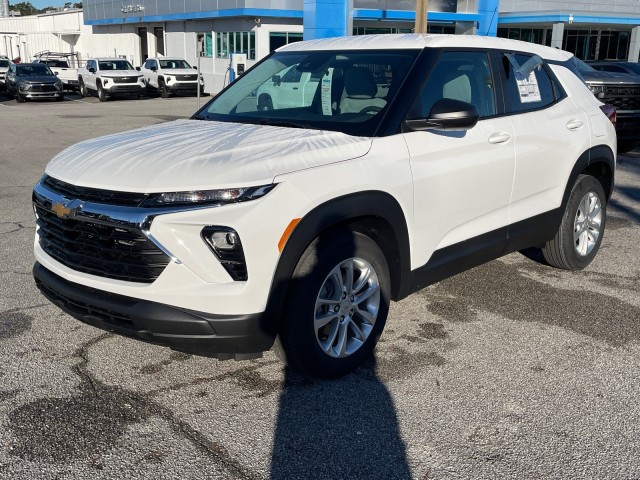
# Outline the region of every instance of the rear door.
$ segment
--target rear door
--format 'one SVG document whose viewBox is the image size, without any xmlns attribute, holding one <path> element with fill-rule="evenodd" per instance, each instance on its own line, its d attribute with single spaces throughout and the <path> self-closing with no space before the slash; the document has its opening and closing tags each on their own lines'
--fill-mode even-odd
<svg viewBox="0 0 640 480">
<path fill-rule="evenodd" d="M 519 78 L 514 65 L 522 65 L 531 58 L 530 54 L 506 52 L 496 52 L 494 69 L 500 76 L 504 91 L 505 108 L 516 135 L 516 164 L 510 210 L 510 223 L 515 224 L 560 207 L 569 174 L 580 155 L 590 147 L 591 140 L 587 115 L 567 95 L 547 65 L 536 67 L 526 79 Z"/>
<path fill-rule="evenodd" d="M 482 50 L 444 51 L 440 54 L 409 113 L 411 118 L 427 118 L 432 105 L 441 98 L 451 98 L 471 103 L 476 106 L 480 114 L 480 119 L 476 126 L 466 131 L 418 131 L 403 134 L 409 149 L 414 183 L 414 199 L 415 217 L 412 268 L 424 266 L 435 251 L 450 247 L 454 256 L 464 256 L 479 250 L 493 252 L 494 256 L 498 256 L 506 243 L 506 231 L 515 164 L 515 151 L 513 125 L 507 117 L 499 115 L 495 84 L 488 53 Z"/>
</svg>

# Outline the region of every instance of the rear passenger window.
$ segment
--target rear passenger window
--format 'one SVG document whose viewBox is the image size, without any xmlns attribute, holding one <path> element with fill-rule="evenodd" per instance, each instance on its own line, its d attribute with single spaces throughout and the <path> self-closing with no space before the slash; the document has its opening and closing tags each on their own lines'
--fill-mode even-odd
<svg viewBox="0 0 640 480">
<path fill-rule="evenodd" d="M 556 99 L 552 82 L 544 67 L 545 66 L 536 67 L 529 76 L 525 78 L 515 72 L 513 65 L 506 55 L 502 55 L 502 62 L 503 67 L 501 72 L 506 100 L 506 108 L 508 113 L 521 112 L 540 109 L 552 104 Z M 514 57 L 518 65 L 524 65 L 532 56 L 517 53 Z"/>
<path fill-rule="evenodd" d="M 443 97 L 462 101 L 473 104 L 477 108 L 481 118 L 496 115 L 494 86 L 487 53 L 478 51 L 445 51 L 438 58 L 410 111 L 410 118 L 427 118 L 434 104 Z"/>
</svg>

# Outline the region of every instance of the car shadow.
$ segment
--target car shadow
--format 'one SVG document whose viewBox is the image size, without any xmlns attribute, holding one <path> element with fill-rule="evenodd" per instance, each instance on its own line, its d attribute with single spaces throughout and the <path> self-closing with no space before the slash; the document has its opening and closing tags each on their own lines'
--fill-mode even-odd
<svg viewBox="0 0 640 480">
<path fill-rule="evenodd" d="M 285 368 L 284 385 L 280 394 L 271 461 L 271 479 L 278 480 L 305 479 L 411 479 L 411 472 L 407 461 L 405 444 L 401 436 L 393 399 L 378 374 L 374 355 L 369 355 L 357 370 L 340 378 L 329 380 L 318 379 Z M 303 274 L 296 272 L 287 288 L 295 287 L 295 282 L 308 286 L 304 279 L 311 277 L 323 277 L 326 273 L 320 260 L 324 256 L 322 252 L 335 247 L 332 241 L 335 236 L 322 236 L 313 255 L 314 265 Z M 313 322 L 314 305 L 310 305 L 308 312 L 301 312 L 294 320 Z M 338 241 L 343 247 L 346 242 L 351 251 L 350 257 L 355 257 L 355 241 L 353 235 L 344 242 Z"/>
</svg>

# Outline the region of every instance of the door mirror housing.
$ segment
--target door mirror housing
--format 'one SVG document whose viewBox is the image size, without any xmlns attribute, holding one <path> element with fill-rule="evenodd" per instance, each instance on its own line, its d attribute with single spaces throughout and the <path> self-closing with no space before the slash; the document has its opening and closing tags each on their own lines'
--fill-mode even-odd
<svg viewBox="0 0 640 480">
<path fill-rule="evenodd" d="M 279 86 L 281 83 L 281 76 L 277 74 L 275 75 L 273 75 L 272 80 L 275 86 Z"/>
<path fill-rule="evenodd" d="M 91 73 L 96 73 L 96 69 L 92 67 L 89 67 L 88 70 Z"/>
<path fill-rule="evenodd" d="M 477 123 L 479 119 L 479 113 L 476 107 L 469 103 L 448 98 L 444 98 L 437 101 L 430 110 L 428 118 L 424 119 L 409 119 L 404 121 L 403 124 L 406 130 L 411 131 L 441 130 L 452 131 L 468 130 L 474 127 Z"/>
</svg>

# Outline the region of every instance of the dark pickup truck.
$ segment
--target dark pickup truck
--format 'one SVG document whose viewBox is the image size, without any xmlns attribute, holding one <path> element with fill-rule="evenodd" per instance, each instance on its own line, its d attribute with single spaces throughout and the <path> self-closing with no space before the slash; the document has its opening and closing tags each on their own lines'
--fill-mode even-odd
<svg viewBox="0 0 640 480">
<path fill-rule="evenodd" d="M 574 57 L 576 67 L 586 83 L 598 99 L 604 103 L 616 106 L 616 130 L 618 141 L 618 151 L 622 153 L 630 151 L 640 139 L 640 75 L 599 71 Z"/>
</svg>

